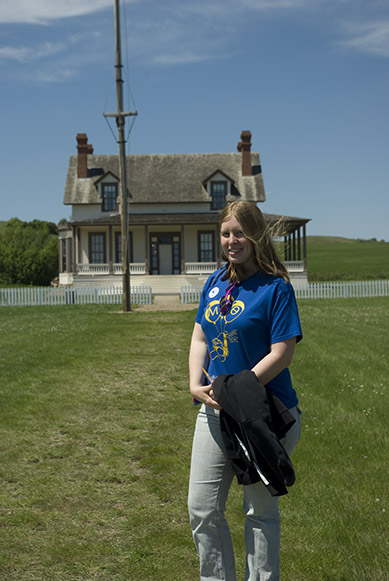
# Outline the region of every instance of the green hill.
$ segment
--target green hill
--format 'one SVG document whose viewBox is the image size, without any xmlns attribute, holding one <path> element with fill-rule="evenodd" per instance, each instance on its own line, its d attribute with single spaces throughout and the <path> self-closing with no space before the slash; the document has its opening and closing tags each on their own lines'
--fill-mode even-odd
<svg viewBox="0 0 389 581">
<path fill-rule="evenodd" d="M 373 240 L 351 239 L 339 237 L 315 236 L 307 236 L 307 262 L 309 281 L 354 280 L 376 280 L 389 278 L 389 242 Z"/>
</svg>

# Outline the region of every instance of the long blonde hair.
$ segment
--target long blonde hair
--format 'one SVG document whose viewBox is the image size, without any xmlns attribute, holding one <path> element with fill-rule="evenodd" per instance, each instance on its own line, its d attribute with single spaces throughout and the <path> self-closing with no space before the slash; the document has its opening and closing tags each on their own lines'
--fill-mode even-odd
<svg viewBox="0 0 389 581">
<path fill-rule="evenodd" d="M 255 203 L 243 201 L 232 202 L 232 203 L 225 207 L 220 216 L 219 225 L 221 229 L 223 223 L 233 217 L 238 221 L 245 237 L 252 243 L 254 252 L 254 257 L 259 269 L 262 273 L 282 277 L 285 281 L 289 282 L 289 277 L 286 269 L 278 256 L 273 244 L 272 239 L 273 233 L 266 224 L 262 213 Z M 240 266 L 229 263 L 225 278 L 229 278 L 231 282 L 243 280 L 244 276 L 243 270 Z"/>
</svg>

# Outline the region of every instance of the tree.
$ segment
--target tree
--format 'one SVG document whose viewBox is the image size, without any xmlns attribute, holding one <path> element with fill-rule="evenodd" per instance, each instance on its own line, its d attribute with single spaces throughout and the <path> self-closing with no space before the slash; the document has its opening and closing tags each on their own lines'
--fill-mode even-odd
<svg viewBox="0 0 389 581">
<path fill-rule="evenodd" d="M 8 221 L 0 233 L 0 283 L 8 284 L 48 285 L 54 277 L 58 275 L 58 232 L 57 227 L 54 223 L 37 220 L 30 222 L 23 222 L 16 217 Z"/>
</svg>

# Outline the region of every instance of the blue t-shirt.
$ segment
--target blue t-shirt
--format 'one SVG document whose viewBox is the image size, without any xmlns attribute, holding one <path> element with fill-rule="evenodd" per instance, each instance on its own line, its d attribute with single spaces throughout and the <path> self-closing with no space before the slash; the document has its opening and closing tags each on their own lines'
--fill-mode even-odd
<svg viewBox="0 0 389 581">
<path fill-rule="evenodd" d="M 195 321 L 201 325 L 206 338 L 210 357 L 208 371 L 212 378 L 222 374 L 235 374 L 245 369 L 251 369 L 264 357 L 269 353 L 272 344 L 295 337 L 297 342 L 302 339 L 302 334 L 296 301 L 292 285 L 279 277 L 257 273 L 237 284 L 232 291 L 234 300 L 228 313 L 224 317 L 220 311 L 219 300 L 224 297 L 230 280 L 221 280 L 226 271 L 225 265 L 209 277 L 204 287 Z M 286 369 L 269 382 L 268 386 L 277 397 L 289 408 L 294 407 L 298 402 L 295 390 L 293 389 L 289 370 Z"/>
</svg>

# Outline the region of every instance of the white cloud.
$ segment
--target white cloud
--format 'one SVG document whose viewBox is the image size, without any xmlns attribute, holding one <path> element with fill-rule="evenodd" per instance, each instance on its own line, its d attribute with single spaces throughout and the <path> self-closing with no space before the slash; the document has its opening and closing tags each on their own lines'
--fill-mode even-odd
<svg viewBox="0 0 389 581">
<path fill-rule="evenodd" d="M 226 59 L 240 50 L 239 43 L 242 27 L 246 26 L 247 20 L 256 17 L 255 12 L 278 13 L 284 11 L 314 7 L 323 0 L 200 0 L 193 1 L 185 0 L 166 0 L 157 2 L 152 0 L 148 3 L 144 0 L 145 5 L 138 4 L 139 10 L 133 11 L 134 17 L 130 24 L 129 36 L 131 51 L 138 61 L 166 65 L 185 64 Z M 151 10 L 154 16 L 150 18 Z"/>
<path fill-rule="evenodd" d="M 26 82 L 36 84 L 48 84 L 68 81 L 77 77 L 85 67 L 103 63 L 106 54 L 105 45 L 101 43 L 101 33 L 97 31 L 84 31 L 84 33 L 68 33 L 62 41 L 56 42 L 45 41 L 40 43 L 31 41 L 30 46 L 24 45 L 0 46 L 0 62 L 3 66 L 3 77 L 7 75 L 11 78 L 17 78 L 19 82 Z M 7 66 L 11 63 L 16 63 L 20 66 Z M 112 50 L 112 63 L 114 59 L 113 48 Z"/>
<path fill-rule="evenodd" d="M 264 13 L 268 15 L 275 14 L 279 14 L 282 10 L 289 11 L 300 9 L 310 10 L 320 4 L 324 0 L 210 0 L 198 0 L 190 2 L 184 2 L 180 0 L 173 9 L 177 17 L 181 19 L 188 19 L 194 16 L 199 18 L 203 22 L 214 22 L 215 27 L 222 22 L 224 24 L 227 22 L 234 24 L 236 19 L 246 19 L 251 17 L 253 12 Z"/>
<path fill-rule="evenodd" d="M 148 13 L 138 14 L 134 20 L 129 19 L 128 40 L 130 57 L 140 63 L 163 65 L 187 64 L 213 60 L 217 60 L 227 57 L 226 44 L 226 39 L 229 35 L 223 34 L 229 25 L 223 24 L 222 29 L 220 20 L 204 20 L 204 16 L 190 13 L 183 6 L 176 11 L 159 9 L 152 19 Z"/>
<path fill-rule="evenodd" d="M 31 49 L 24 47 L 16 47 L 6 46 L 4 47 L 0 47 L 0 60 L 8 60 L 15 61 L 21 63 L 27 62 L 29 60 L 31 53 Z"/>
<path fill-rule="evenodd" d="M 311 7 L 313 4 L 317 4 L 320 0 L 242 0 L 242 5 L 246 8 L 250 8 L 256 10 L 263 10 L 278 9 L 287 8 L 291 9 L 302 8 L 306 8 Z"/>
<path fill-rule="evenodd" d="M 53 20 L 70 17 L 80 16 L 92 13 L 108 8 L 113 8 L 113 0 L 10 0 L 3 0 L 0 4 L 0 23 L 17 23 L 46 24 Z"/>
<path fill-rule="evenodd" d="M 345 11 L 335 12 L 336 7 L 350 8 L 353 0 L 143 0 L 126 0 L 128 9 L 128 45 L 131 62 L 170 66 L 226 59 L 240 52 L 242 35 L 248 19 L 256 19 L 263 12 L 267 16 L 303 15 L 308 13 L 324 26 L 339 27 L 340 18 L 345 18 Z M 39 70 L 34 76 L 36 81 L 52 82 L 65 81 L 79 75 L 81 70 L 92 62 L 106 59 L 113 32 L 113 0 L 12 0 L 5 2 L 0 0 L 0 23 L 5 22 L 41 24 L 61 24 L 55 21 L 68 17 L 86 15 L 111 7 L 108 23 L 104 13 L 93 23 L 94 31 L 88 30 L 89 18 L 71 24 L 71 29 L 65 24 L 58 27 L 58 34 L 55 27 L 47 26 L 43 29 L 28 28 L 35 36 L 28 37 L 22 29 L 18 40 L 7 42 L 0 50 L 0 61 L 18 63 L 22 66 L 39 61 Z M 377 20 L 377 24 L 366 24 L 342 29 L 343 41 L 339 43 L 352 49 L 389 57 L 389 22 Z M 31 69 L 17 72 L 21 78 L 32 73 Z M 315 9 L 325 6 L 324 19 L 318 18 L 321 13 Z M 126 13 L 123 9 L 122 22 L 124 27 Z M 109 26 L 108 34 L 101 32 Z M 372 5 L 376 5 L 376 0 L 371 0 Z M 313 23 L 311 18 L 307 23 Z"/>
<path fill-rule="evenodd" d="M 211 58 L 215 60 L 221 60 L 231 56 L 225 53 L 221 56 L 216 56 L 210 51 L 209 53 L 203 52 L 186 50 L 181 52 L 173 51 L 170 53 L 166 52 L 160 55 L 156 55 L 153 60 L 154 64 L 169 65 L 177 65 L 186 64 L 197 63 L 205 61 L 209 61 Z"/>
<path fill-rule="evenodd" d="M 342 41 L 339 44 L 355 50 L 383 57 L 389 57 L 389 20 L 385 21 L 375 22 L 351 25 L 352 24 L 347 25 L 346 31 L 349 38 Z"/>
<path fill-rule="evenodd" d="M 67 82 L 75 78 L 76 74 L 75 69 L 58 66 L 54 70 L 36 69 L 33 71 L 26 71 L 23 75 L 25 81 L 30 84 L 41 85 L 48 85 Z"/>
<path fill-rule="evenodd" d="M 53 43 L 47 42 L 36 48 L 28 47 L 16 47 L 8 46 L 0 47 L 0 60 L 9 60 L 24 63 L 32 62 L 37 60 L 55 55 L 65 50 L 66 46 L 62 43 Z"/>
</svg>

